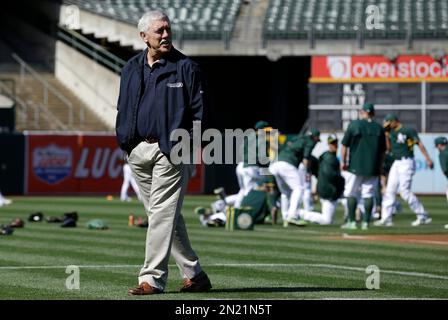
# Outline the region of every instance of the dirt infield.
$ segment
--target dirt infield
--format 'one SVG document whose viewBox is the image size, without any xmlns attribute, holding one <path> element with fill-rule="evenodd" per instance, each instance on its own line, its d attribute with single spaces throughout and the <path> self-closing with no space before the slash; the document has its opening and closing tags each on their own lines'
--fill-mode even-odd
<svg viewBox="0 0 448 320">
<path fill-rule="evenodd" d="M 379 242 L 400 243 L 412 244 L 431 245 L 435 245 L 448 246 L 448 234 L 444 235 L 440 234 L 436 235 L 422 235 L 418 234 L 412 235 L 368 235 L 364 236 L 360 235 L 353 235 L 343 234 L 340 236 L 326 237 L 327 239 L 344 240 L 356 240 L 375 241 Z"/>
</svg>

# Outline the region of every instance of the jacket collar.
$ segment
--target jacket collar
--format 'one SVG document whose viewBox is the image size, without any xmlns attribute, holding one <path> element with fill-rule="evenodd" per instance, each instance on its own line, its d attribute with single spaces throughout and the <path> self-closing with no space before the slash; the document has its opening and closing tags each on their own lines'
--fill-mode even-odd
<svg viewBox="0 0 448 320">
<path fill-rule="evenodd" d="M 169 53 L 159 60 L 159 64 L 165 65 L 160 74 L 164 74 L 173 72 L 177 70 L 177 63 L 181 58 L 182 54 L 177 50 L 173 47 L 172 47 Z M 136 66 L 141 72 L 146 61 L 145 61 L 147 54 L 147 49 L 148 51 L 147 47 L 146 49 L 142 51 L 139 55 L 140 55 L 137 60 L 136 58 L 137 66 Z"/>
</svg>

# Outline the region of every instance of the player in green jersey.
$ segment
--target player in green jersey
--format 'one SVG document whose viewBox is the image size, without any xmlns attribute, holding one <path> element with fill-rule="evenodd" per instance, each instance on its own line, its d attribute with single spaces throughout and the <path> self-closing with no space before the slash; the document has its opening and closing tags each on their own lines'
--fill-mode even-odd
<svg viewBox="0 0 448 320">
<path fill-rule="evenodd" d="M 281 208 L 283 221 L 285 227 L 290 223 L 298 225 L 303 225 L 302 221 L 298 221 L 298 210 L 303 200 L 306 188 L 306 182 L 311 180 L 311 154 L 314 147 L 320 139 L 320 133 L 317 129 L 311 128 L 306 134 L 302 135 L 283 148 L 278 157 L 278 161 L 272 163 L 269 167 L 269 171 L 274 175 L 279 189 L 281 193 Z M 304 170 L 300 171 L 299 169 L 302 162 Z"/>
<path fill-rule="evenodd" d="M 387 145 L 394 160 L 388 176 L 386 190 L 382 204 L 382 218 L 374 224 L 382 226 L 393 226 L 393 210 L 397 192 L 399 192 L 403 200 L 407 202 L 411 210 L 417 215 L 417 219 L 412 223 L 412 226 L 419 226 L 424 224 L 428 224 L 432 221 L 422 204 L 411 190 L 412 178 L 415 172 L 415 162 L 413 149 L 415 145 L 418 145 L 426 160 L 427 165 L 431 170 L 433 167 L 433 163 L 414 129 L 402 125 L 397 116 L 391 114 L 387 114 L 384 119 L 383 124 L 386 130 Z"/>
<path fill-rule="evenodd" d="M 319 194 L 321 202 L 321 212 L 316 212 L 304 210 L 299 210 L 302 219 L 308 221 L 324 225 L 328 225 L 332 223 L 336 211 L 337 201 L 343 193 L 345 181 L 340 172 L 340 164 L 337 158 L 338 140 L 336 134 L 330 134 L 327 139 L 328 145 L 328 151 L 324 152 L 319 158 L 318 178 L 317 187 L 317 193 Z"/>
<path fill-rule="evenodd" d="M 349 125 L 342 140 L 341 159 L 342 157 L 341 169 L 349 171 L 345 174 L 346 186 L 344 192 L 344 196 L 348 198 L 348 217 L 347 222 L 341 227 L 345 229 L 357 229 L 355 217 L 357 204 L 357 199 L 360 195 L 364 200 L 365 212 L 362 223 L 362 229 L 366 230 L 368 227 L 373 206 L 375 191 L 378 181 L 386 147 L 386 143 L 384 130 L 382 126 L 373 120 L 374 112 L 374 108 L 373 104 L 365 103 L 359 113 L 361 119 L 352 121 Z"/>
</svg>

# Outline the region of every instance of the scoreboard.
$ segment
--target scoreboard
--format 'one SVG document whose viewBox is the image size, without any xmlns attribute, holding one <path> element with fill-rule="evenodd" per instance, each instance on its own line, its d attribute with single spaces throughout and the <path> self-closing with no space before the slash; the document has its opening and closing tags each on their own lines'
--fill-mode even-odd
<svg viewBox="0 0 448 320">
<path fill-rule="evenodd" d="M 370 102 L 375 104 L 377 121 L 381 121 L 386 113 L 395 113 L 401 121 L 421 132 L 448 132 L 448 56 L 437 62 L 429 56 L 400 56 L 393 62 L 382 56 L 318 56 L 312 58 L 312 75 L 309 82 L 309 117 L 310 125 L 318 128 L 322 131 L 338 131 L 345 130 L 350 121 L 358 118 L 358 111 L 363 102 Z"/>
</svg>

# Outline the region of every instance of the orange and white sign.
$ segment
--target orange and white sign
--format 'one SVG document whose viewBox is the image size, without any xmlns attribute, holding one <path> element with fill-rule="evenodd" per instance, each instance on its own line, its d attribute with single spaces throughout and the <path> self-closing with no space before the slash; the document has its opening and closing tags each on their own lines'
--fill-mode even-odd
<svg viewBox="0 0 448 320">
<path fill-rule="evenodd" d="M 377 56 L 316 56 L 312 57 L 312 72 L 310 82 L 314 83 L 323 82 L 416 82 L 424 81 L 433 82 L 448 82 L 448 55 L 441 61 L 434 60 L 431 56 L 425 55 L 409 55 L 398 56 L 394 64 L 384 56 L 379 55 Z"/>
</svg>

